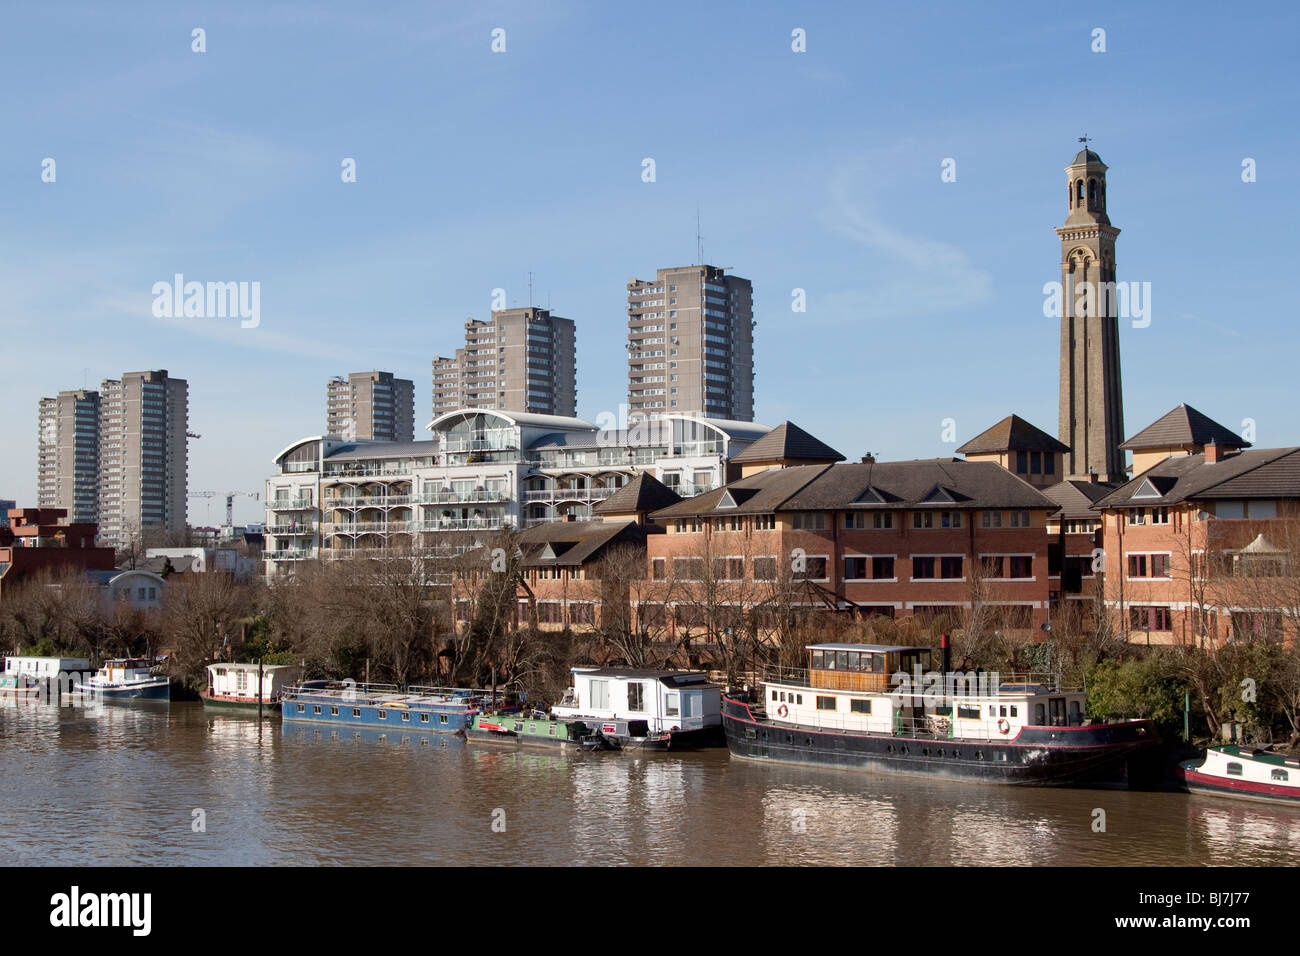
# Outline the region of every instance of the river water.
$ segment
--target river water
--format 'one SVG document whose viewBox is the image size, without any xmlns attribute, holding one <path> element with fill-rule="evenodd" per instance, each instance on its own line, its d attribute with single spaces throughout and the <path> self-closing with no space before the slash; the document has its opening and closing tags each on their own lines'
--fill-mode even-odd
<svg viewBox="0 0 1300 956">
<path fill-rule="evenodd" d="M 0 704 L 0 865 L 528 864 L 735 865 L 781 864 L 932 865 L 1290 865 L 1300 857 L 1300 810 L 1169 792 L 1016 788 L 829 770 L 775 767 L 733 759 L 724 750 L 646 755 L 518 751 L 455 738 L 364 735 L 239 716 L 210 716 L 198 703 L 174 703 L 169 707 L 109 706 L 91 710 L 7 701 Z"/>
</svg>

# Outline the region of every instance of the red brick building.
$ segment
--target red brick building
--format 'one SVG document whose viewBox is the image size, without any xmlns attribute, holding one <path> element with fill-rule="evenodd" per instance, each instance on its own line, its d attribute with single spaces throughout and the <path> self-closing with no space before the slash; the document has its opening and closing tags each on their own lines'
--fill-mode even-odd
<svg viewBox="0 0 1300 956">
<path fill-rule="evenodd" d="M 96 525 L 92 523 L 64 523 L 68 510 L 60 508 L 15 508 L 9 510 L 10 527 L 0 527 L 0 598 L 15 585 L 42 572 L 56 573 L 69 570 L 90 570 L 111 571 L 114 567 L 114 552 L 112 548 L 95 548 Z"/>
</svg>

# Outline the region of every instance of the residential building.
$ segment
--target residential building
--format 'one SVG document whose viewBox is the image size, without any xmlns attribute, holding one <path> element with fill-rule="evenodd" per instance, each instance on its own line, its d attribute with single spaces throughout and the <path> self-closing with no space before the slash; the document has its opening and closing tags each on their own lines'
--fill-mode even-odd
<svg viewBox="0 0 1300 956">
<path fill-rule="evenodd" d="M 710 606 L 730 606 L 728 626 L 741 627 L 745 615 L 759 614 L 748 622 L 762 630 L 774 605 L 819 607 L 858 614 L 967 620 L 974 611 L 1009 631 L 1024 631 L 1046 619 L 1048 608 L 1046 520 L 1058 507 L 1040 491 L 994 463 L 941 459 L 926 461 L 801 465 L 765 470 L 653 513 L 652 520 L 667 526 L 667 534 L 647 538 L 651 579 L 663 582 L 665 606 L 647 612 L 686 627 L 719 625 L 699 620 L 702 589 L 708 592 Z M 693 621 L 672 609 L 674 605 L 698 617 Z"/>
<path fill-rule="evenodd" d="M 956 449 L 969 461 L 991 461 L 1010 471 L 1029 483 L 1040 488 L 1057 484 L 1063 476 L 1062 465 L 1063 457 L 1069 454 L 1070 448 L 1014 413 Z"/>
<path fill-rule="evenodd" d="M 100 397 L 97 391 L 72 390 L 59 392 L 54 398 L 41 398 L 39 406 L 37 503 L 40 508 L 64 508 L 73 522 L 97 523 L 100 446 Z"/>
<path fill-rule="evenodd" d="M 332 378 L 327 385 L 327 414 L 326 433 L 352 440 L 374 440 L 408 442 L 414 439 L 414 384 L 412 380 L 395 378 L 390 371 L 354 372 Z"/>
<path fill-rule="evenodd" d="M 712 419 L 752 422 L 754 415 L 753 307 L 751 282 L 713 266 L 699 265 L 657 270 L 655 280 L 628 280 L 628 391 L 629 419 L 638 419 L 659 413 L 696 414 Z"/>
<path fill-rule="evenodd" d="M 1123 444 L 1134 453 L 1135 468 L 1148 465 L 1130 480 L 1098 500 L 1095 507 L 1102 519 L 1105 555 L 1105 603 L 1117 627 L 1131 642 L 1157 644 L 1188 643 L 1211 647 L 1228 640 L 1296 638 L 1296 596 L 1300 591 L 1300 447 L 1257 449 L 1225 427 L 1186 406 L 1180 406 Z"/>
<path fill-rule="evenodd" d="M 1123 437 L 1123 412 L 1118 325 L 1115 242 L 1120 230 L 1110 225 L 1106 201 L 1106 166 L 1095 152 L 1084 148 L 1067 167 L 1067 219 L 1057 231 L 1061 244 L 1061 272 L 1062 280 L 1060 342 L 1059 439 L 1071 450 L 1065 454 L 1065 477 L 1097 476 L 1102 481 L 1123 481 L 1127 478 L 1123 451 L 1119 447 Z"/>
<path fill-rule="evenodd" d="M 275 457 L 276 473 L 266 480 L 266 565 L 269 575 L 291 569 L 296 562 L 320 557 L 332 559 L 405 547 L 430 551 L 452 547 L 466 549 L 502 530 L 591 517 L 594 506 L 611 497 L 631 479 L 647 470 L 678 495 L 695 494 L 721 485 L 737 472 L 730 461 L 771 429 L 753 423 L 719 422 L 685 416 L 669 417 L 651 426 L 608 431 L 572 417 L 466 408 L 436 416 L 428 426 L 434 438 L 411 443 L 345 442 L 333 436 L 315 436 L 293 443 Z"/>
<path fill-rule="evenodd" d="M 187 463 L 188 388 L 186 380 L 171 378 L 165 370 L 126 373 L 120 380 L 105 380 L 100 387 L 100 441 L 98 507 L 100 534 L 106 542 L 118 547 L 126 544 L 134 537 L 150 532 L 184 532 L 187 518 Z"/>
<path fill-rule="evenodd" d="M 93 523 L 66 522 L 67 510 L 60 508 L 16 508 L 8 510 L 9 527 L 0 529 L 0 597 L 16 584 L 42 573 L 58 574 L 70 571 L 81 572 L 94 570 L 111 571 L 114 567 L 114 552 L 112 548 L 96 547 L 96 529 Z"/>
<path fill-rule="evenodd" d="M 461 408 L 477 408 L 570 417 L 576 415 L 576 343 L 574 321 L 554 315 L 547 309 L 529 307 L 493 311 L 488 321 L 469 319 L 465 325 L 465 347 L 456 349 L 453 358 L 435 357 L 432 365 L 434 417 Z"/>
</svg>

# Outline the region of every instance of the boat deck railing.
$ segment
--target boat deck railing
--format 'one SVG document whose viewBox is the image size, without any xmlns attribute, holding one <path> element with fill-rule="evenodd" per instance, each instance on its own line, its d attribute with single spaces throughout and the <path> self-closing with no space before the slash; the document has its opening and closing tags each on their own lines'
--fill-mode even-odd
<svg viewBox="0 0 1300 956">
<path fill-rule="evenodd" d="M 1046 693 L 1061 694 L 1085 692 L 1082 686 L 1062 684 L 1059 674 L 1042 672 L 1015 671 L 1011 672 L 951 670 L 946 674 L 943 695 L 961 698 L 995 696 L 1017 692 L 1014 688 L 1040 685 Z M 812 673 L 807 669 L 775 666 L 763 669 L 758 675 L 759 682 L 816 689 L 835 690 L 850 690 L 848 687 L 828 688 L 820 683 L 812 684 Z M 892 693 L 901 687 L 906 693 L 924 693 L 924 684 L 916 686 L 915 674 L 906 671 L 907 683 L 900 683 L 896 674 L 870 675 L 855 671 L 832 672 L 845 675 L 884 676 L 884 687 L 866 692 Z M 816 671 L 819 681 L 826 671 Z M 941 694 L 937 684 L 933 694 Z M 923 672 L 923 677 L 937 672 Z M 945 693 L 950 685 L 953 694 Z"/>
<path fill-rule="evenodd" d="M 323 686 L 307 686 L 312 682 L 302 683 L 284 689 L 282 696 L 284 700 L 303 699 L 341 699 L 353 703 L 376 704 L 412 703 L 474 703 L 504 700 L 506 695 L 498 690 L 494 699 L 492 691 L 484 689 L 411 685 L 404 688 L 397 684 L 385 683 L 339 681 Z"/>
</svg>

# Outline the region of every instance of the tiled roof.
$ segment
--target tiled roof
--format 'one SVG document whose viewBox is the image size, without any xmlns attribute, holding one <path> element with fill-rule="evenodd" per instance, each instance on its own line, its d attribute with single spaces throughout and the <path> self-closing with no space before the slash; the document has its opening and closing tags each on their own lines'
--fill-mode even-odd
<svg viewBox="0 0 1300 956">
<path fill-rule="evenodd" d="M 667 507 L 682 500 L 681 496 L 665 485 L 647 471 L 642 471 L 611 496 L 597 505 L 592 509 L 594 514 L 625 513 L 651 511 Z"/>
<path fill-rule="evenodd" d="M 1170 457 L 1125 483 L 1096 503 L 1097 509 L 1168 505 L 1200 499 L 1275 498 L 1300 498 L 1300 447 L 1275 449 L 1248 449 L 1229 454 L 1216 463 L 1206 463 L 1203 454 Z"/>
<path fill-rule="evenodd" d="M 845 456 L 791 422 L 786 421 L 769 432 L 731 460 L 738 463 L 789 460 L 822 461 L 843 461 Z"/>
<path fill-rule="evenodd" d="M 1209 444 L 1213 441 L 1220 445 L 1235 448 L 1248 448 L 1251 444 L 1233 432 L 1187 404 L 1181 404 L 1120 445 L 1121 449 L 1136 450 L 1169 447 L 1184 447 Z"/>
<path fill-rule="evenodd" d="M 936 459 L 901 462 L 828 464 L 775 469 L 745 478 L 655 513 L 655 519 L 705 515 L 747 514 L 802 510 L 914 510 L 921 507 L 942 510 L 967 510 L 983 508 L 1056 509 L 1056 502 L 993 462 L 971 462 L 954 459 Z M 731 495 L 736 507 L 718 507 L 730 490 L 752 491 L 751 496 Z M 873 488 L 878 494 L 864 494 Z"/>
<path fill-rule="evenodd" d="M 958 448 L 958 452 L 963 454 L 1014 451 L 1041 451 L 1057 453 L 1066 453 L 1070 451 L 1068 446 L 1017 415 L 1012 414 Z"/>
<path fill-rule="evenodd" d="M 1080 480 L 1066 480 L 1042 489 L 1043 494 L 1060 506 L 1060 516 L 1064 518 L 1096 518 L 1098 513 L 1092 508 L 1093 504 L 1117 488 L 1118 484 Z"/>
<path fill-rule="evenodd" d="M 518 537 L 519 546 L 523 553 L 523 566 L 528 567 L 551 566 L 579 566 L 600 556 L 600 552 L 608 546 L 617 543 L 637 544 L 644 541 L 645 531 L 633 521 L 561 521 L 544 523 L 524 530 Z M 547 545 L 555 556 L 547 555 Z"/>
</svg>

